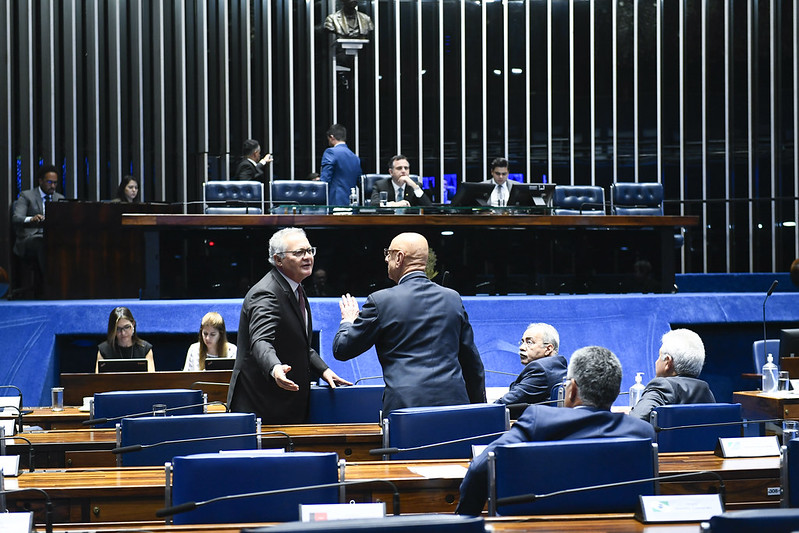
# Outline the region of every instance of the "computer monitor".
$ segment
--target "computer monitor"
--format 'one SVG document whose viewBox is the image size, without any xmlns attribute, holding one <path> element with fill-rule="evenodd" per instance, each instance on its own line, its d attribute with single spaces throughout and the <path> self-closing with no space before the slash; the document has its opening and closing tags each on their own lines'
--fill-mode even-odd
<svg viewBox="0 0 799 533">
<path fill-rule="evenodd" d="M 507 205 L 519 207 L 540 207 L 542 211 L 551 206 L 552 198 L 554 193 L 555 185 L 547 183 L 514 183 L 511 189 Z"/>
<path fill-rule="evenodd" d="M 235 364 L 236 359 L 232 357 L 221 358 L 221 357 L 206 358 L 205 366 L 206 370 L 232 370 Z"/>
<path fill-rule="evenodd" d="M 782 329 L 780 332 L 779 355 L 780 359 L 790 357 L 795 357 L 799 356 L 799 328 L 793 329 Z"/>
<path fill-rule="evenodd" d="M 130 359 L 101 359 L 98 363 L 98 373 L 115 372 L 147 372 L 148 368 L 147 359 L 143 358 L 134 358 Z"/>
<path fill-rule="evenodd" d="M 458 184 L 457 191 L 451 202 L 451 206 L 462 206 L 466 207 L 477 206 L 489 206 L 490 196 L 495 187 L 494 182 L 462 182 Z"/>
</svg>

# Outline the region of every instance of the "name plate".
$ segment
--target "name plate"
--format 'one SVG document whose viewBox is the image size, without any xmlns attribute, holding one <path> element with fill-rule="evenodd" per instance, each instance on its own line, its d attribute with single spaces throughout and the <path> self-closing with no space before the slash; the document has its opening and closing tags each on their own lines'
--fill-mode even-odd
<svg viewBox="0 0 799 533">
<path fill-rule="evenodd" d="M 639 496 L 640 509 L 636 514 L 636 519 L 644 523 L 693 522 L 710 520 L 710 518 L 724 512 L 720 494 L 701 494 L 698 495 Z"/>
<path fill-rule="evenodd" d="M 19 472 L 19 456 L 7 456 L 0 456 L 0 472 L 1 470 L 4 477 L 14 477 L 18 476 Z"/>
<path fill-rule="evenodd" d="M 726 438 L 719 438 L 715 451 L 715 455 L 724 458 L 758 457 L 780 456 L 780 448 L 777 436 L 766 436 L 764 437 L 748 437 Z"/>
<path fill-rule="evenodd" d="M 339 520 L 361 518 L 381 518 L 385 517 L 385 502 L 378 503 L 355 503 L 333 504 L 300 504 L 300 522 L 310 522 Z"/>
<path fill-rule="evenodd" d="M 33 512 L 14 512 L 12 513 L 0 513 L 0 531 L 8 533 L 30 533 L 33 529 Z"/>
</svg>

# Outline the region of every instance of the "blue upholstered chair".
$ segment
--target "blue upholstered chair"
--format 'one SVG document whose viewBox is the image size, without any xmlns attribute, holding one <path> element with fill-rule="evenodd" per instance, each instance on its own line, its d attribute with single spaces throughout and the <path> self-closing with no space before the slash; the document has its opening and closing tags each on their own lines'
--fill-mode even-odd
<svg viewBox="0 0 799 533">
<path fill-rule="evenodd" d="M 321 484 L 336 483 L 338 479 L 338 458 L 336 453 L 295 452 L 280 454 L 267 454 L 260 451 L 250 454 L 199 454 L 175 457 L 171 465 L 167 465 L 167 480 L 171 472 L 171 484 L 166 493 L 166 505 L 180 505 L 189 502 L 200 502 L 223 496 Z M 235 499 L 199 506 L 194 510 L 174 516 L 174 524 L 293 521 L 299 518 L 299 504 L 339 503 L 339 488 L 332 488 L 293 492 L 277 495 Z"/>
<path fill-rule="evenodd" d="M 455 515 L 433 514 L 429 515 L 415 515 L 389 516 L 382 518 L 308 522 L 295 522 L 266 527 L 262 527 L 243 529 L 243 533 L 301 533 L 320 532 L 399 533 L 485 533 L 484 519 L 480 517 L 471 517 Z"/>
<path fill-rule="evenodd" d="M 605 199 L 604 188 L 597 186 L 584 186 L 556 185 L 552 202 L 554 215 L 605 215 L 604 203 Z"/>
<path fill-rule="evenodd" d="M 154 404 L 164 404 L 168 409 L 177 407 L 193 405 L 196 407 L 189 407 L 172 411 L 167 411 L 167 415 L 200 414 L 204 412 L 203 401 L 203 394 L 201 390 L 179 389 L 158 389 L 152 390 L 117 391 L 98 393 L 94 395 L 92 418 L 114 418 L 143 413 L 151 413 Z M 110 420 L 106 423 L 94 425 L 98 428 L 114 427 L 119 420 Z"/>
<path fill-rule="evenodd" d="M 758 340 L 753 342 L 752 351 L 753 357 L 754 373 L 759 374 L 762 372 L 762 368 L 766 361 L 766 354 L 769 353 L 773 354 L 775 363 L 778 363 L 780 339 L 767 339 L 765 340 Z M 764 341 L 765 343 L 765 351 L 764 348 Z"/>
<path fill-rule="evenodd" d="M 463 405 L 396 409 L 390 413 L 383 423 L 383 442 L 385 447 L 408 448 L 505 431 L 509 428 L 509 420 L 506 407 L 500 404 L 470 404 Z M 422 459 L 471 458 L 471 449 L 472 445 L 488 444 L 499 437 L 494 436 L 453 444 L 394 454 L 391 458 L 401 460 Z"/>
<path fill-rule="evenodd" d="M 530 503 L 496 505 L 499 499 L 528 494 L 546 494 L 561 490 L 656 477 L 658 471 L 657 446 L 649 439 L 625 438 L 609 438 L 520 443 L 496 447 L 488 455 L 489 487 L 488 515 L 518 515 L 584 513 L 634 512 L 639 495 L 658 494 L 658 487 L 655 481 L 619 487 L 542 498 Z"/>
<path fill-rule="evenodd" d="M 264 214 L 264 194 L 263 183 L 256 181 L 209 181 L 203 184 L 203 209 L 206 214 Z"/>
<path fill-rule="evenodd" d="M 119 466 L 160 466 L 179 455 L 216 452 L 223 450 L 258 449 L 257 426 L 255 415 L 251 413 L 216 413 L 211 414 L 132 418 L 122 419 L 117 436 L 117 445 L 123 447 L 140 444 L 144 445 L 167 441 L 228 435 L 254 434 L 250 436 L 162 445 L 117 455 Z"/>
<path fill-rule="evenodd" d="M 756 509 L 726 512 L 711 518 L 707 525 L 703 524 L 701 528 L 701 532 L 712 533 L 750 533 L 754 531 L 773 533 L 789 533 L 797 530 L 799 522 L 799 509 L 764 509 Z"/>
<path fill-rule="evenodd" d="M 781 507 L 799 508 L 799 439 L 794 439 L 783 445 L 782 453 L 781 472 L 781 478 L 782 494 Z"/>
<path fill-rule="evenodd" d="M 611 213 L 615 215 L 632 215 L 659 216 L 663 215 L 663 204 L 664 195 L 662 183 L 613 183 L 611 187 Z"/>
<path fill-rule="evenodd" d="M 308 423 L 313 424 L 371 423 L 379 424 L 384 385 L 361 386 L 331 388 L 326 386 L 312 386 L 310 394 Z"/>
<path fill-rule="evenodd" d="M 673 430 L 663 429 L 673 427 L 702 424 L 742 421 L 741 404 L 715 403 L 709 404 L 697 404 L 671 405 L 656 407 L 650 415 L 650 421 L 655 429 L 659 450 L 665 452 L 713 451 L 719 438 L 727 438 L 740 437 L 742 433 L 742 425 L 733 425 Z"/>
<path fill-rule="evenodd" d="M 325 213 L 328 202 L 328 184 L 322 181 L 310 180 L 276 180 L 271 182 L 271 200 L 273 207 L 273 212 L 285 213 L 297 209 L 305 213 Z M 307 206 L 321 206 L 315 208 Z"/>
</svg>

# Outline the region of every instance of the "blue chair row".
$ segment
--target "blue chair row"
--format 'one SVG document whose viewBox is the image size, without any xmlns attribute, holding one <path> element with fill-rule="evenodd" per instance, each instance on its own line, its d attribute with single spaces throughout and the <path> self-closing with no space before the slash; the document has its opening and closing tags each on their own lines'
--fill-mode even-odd
<svg viewBox="0 0 799 533">
<path fill-rule="evenodd" d="M 655 429 L 659 452 L 675 452 L 710 451 L 714 450 L 719 438 L 732 438 L 741 436 L 743 427 L 742 420 L 742 410 L 740 404 L 713 403 L 709 404 L 693 404 L 660 406 L 654 409 L 650 416 L 650 421 Z M 669 429 L 684 426 L 708 424 L 714 423 L 733 423 L 730 425 L 680 429 Z"/>
<path fill-rule="evenodd" d="M 141 415 L 151 413 L 155 404 L 164 404 L 168 410 L 167 414 L 172 415 L 199 414 L 204 413 L 204 396 L 202 391 L 186 389 L 163 389 L 153 390 L 114 391 L 95 394 L 91 419 L 107 419 L 105 423 L 95 424 L 96 428 L 113 428 L 124 416 Z M 191 406 L 184 409 L 173 409 L 185 406 Z"/>
<path fill-rule="evenodd" d="M 611 185 L 611 198 L 610 213 L 614 215 L 621 215 L 658 216 L 663 215 L 663 205 L 664 194 L 662 184 L 658 183 L 625 183 L 619 182 Z M 565 185 L 556 185 L 552 202 L 554 215 L 605 215 L 605 190 L 599 186 Z"/>
<path fill-rule="evenodd" d="M 376 423 L 380 423 L 384 385 L 379 385 L 340 387 L 333 389 L 327 386 L 315 386 L 311 387 L 310 395 L 308 423 L 315 424 Z"/>
</svg>

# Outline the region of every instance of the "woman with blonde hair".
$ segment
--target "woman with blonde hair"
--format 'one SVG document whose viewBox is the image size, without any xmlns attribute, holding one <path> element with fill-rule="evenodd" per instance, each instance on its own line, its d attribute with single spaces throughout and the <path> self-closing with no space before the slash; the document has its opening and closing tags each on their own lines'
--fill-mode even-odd
<svg viewBox="0 0 799 533">
<path fill-rule="evenodd" d="M 221 315 L 215 312 L 209 312 L 202 319 L 199 334 L 199 341 L 189 347 L 183 371 L 199 371 L 206 369 L 206 358 L 236 358 L 237 347 L 227 341 L 225 323 Z"/>
</svg>

